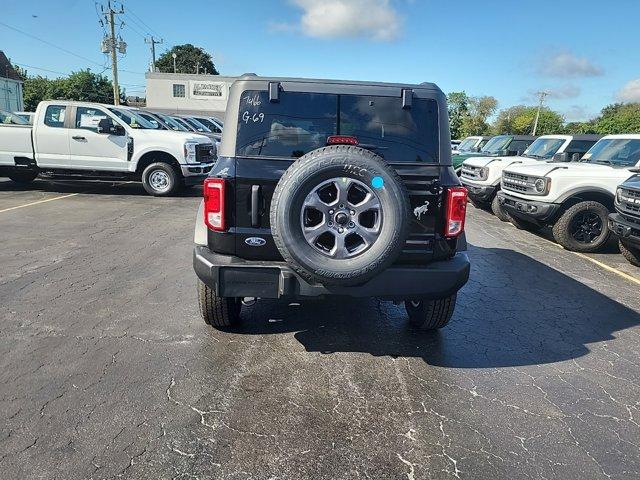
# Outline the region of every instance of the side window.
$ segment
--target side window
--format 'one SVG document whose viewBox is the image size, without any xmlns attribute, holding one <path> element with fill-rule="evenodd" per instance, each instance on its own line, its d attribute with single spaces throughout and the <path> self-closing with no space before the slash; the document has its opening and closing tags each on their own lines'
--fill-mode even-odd
<svg viewBox="0 0 640 480">
<path fill-rule="evenodd" d="M 596 142 L 592 140 L 572 140 L 567 147 L 565 151 L 570 154 L 575 153 L 585 154 Z"/>
<path fill-rule="evenodd" d="M 308 152 L 326 145 L 327 136 L 337 134 L 337 96 L 332 94 L 324 94 L 288 92 L 282 95 L 279 102 L 270 102 L 266 91 L 245 91 L 241 96 L 238 120 L 238 133 L 236 143 L 237 154 L 241 156 L 264 156 L 298 158 Z"/>
<path fill-rule="evenodd" d="M 60 128 L 64 127 L 65 118 L 66 114 L 66 106 L 49 105 L 45 112 L 44 124 L 50 127 Z"/>
<path fill-rule="evenodd" d="M 183 84 L 173 84 L 173 97 L 185 97 L 186 91 L 185 85 Z"/>
<path fill-rule="evenodd" d="M 518 152 L 524 152 L 532 142 L 533 141 L 525 140 L 515 140 L 513 141 L 512 141 L 508 148 L 509 151 Z"/>
<path fill-rule="evenodd" d="M 90 130 L 97 132 L 97 129 L 99 121 L 105 118 L 109 118 L 106 113 L 100 110 L 94 108 L 86 107 L 77 107 L 76 111 L 75 124 L 75 128 L 79 129 L 83 129 Z"/>
</svg>

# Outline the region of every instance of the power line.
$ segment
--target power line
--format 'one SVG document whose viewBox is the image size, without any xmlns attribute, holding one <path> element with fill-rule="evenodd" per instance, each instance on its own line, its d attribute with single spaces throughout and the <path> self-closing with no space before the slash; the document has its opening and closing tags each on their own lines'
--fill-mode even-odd
<svg viewBox="0 0 640 480">
<path fill-rule="evenodd" d="M 48 41 L 35 36 L 0 21 L 0 25 L 39 41 L 52 47 L 62 51 L 68 54 L 93 64 L 104 68 L 104 64 L 95 61 L 82 56 L 64 48 L 54 44 Z"/>
<path fill-rule="evenodd" d="M 144 30 L 145 26 L 146 28 L 149 32 L 154 34 L 159 37 L 161 37 L 161 35 L 156 31 L 155 31 L 139 17 L 135 14 L 129 6 L 127 6 L 127 13 L 131 15 L 134 19 L 136 19 L 140 22 L 139 26 L 141 26 Z M 122 1 L 118 2 L 124 7 L 124 5 Z"/>
</svg>

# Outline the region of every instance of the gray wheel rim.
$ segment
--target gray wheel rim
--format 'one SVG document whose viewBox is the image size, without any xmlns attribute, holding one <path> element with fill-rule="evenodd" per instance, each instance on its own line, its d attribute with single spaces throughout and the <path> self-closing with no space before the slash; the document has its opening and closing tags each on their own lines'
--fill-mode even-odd
<svg viewBox="0 0 640 480">
<path fill-rule="evenodd" d="M 161 170 L 153 170 L 149 176 L 149 183 L 152 188 L 156 191 L 161 193 L 169 190 L 171 186 L 171 180 L 169 176 L 165 171 Z"/>
<path fill-rule="evenodd" d="M 333 178 L 319 184 L 305 198 L 300 216 L 303 235 L 309 245 L 328 257 L 338 259 L 352 258 L 360 255 L 371 247 L 379 237 L 381 231 L 383 216 L 380 200 L 375 192 L 363 182 L 349 178 Z"/>
</svg>

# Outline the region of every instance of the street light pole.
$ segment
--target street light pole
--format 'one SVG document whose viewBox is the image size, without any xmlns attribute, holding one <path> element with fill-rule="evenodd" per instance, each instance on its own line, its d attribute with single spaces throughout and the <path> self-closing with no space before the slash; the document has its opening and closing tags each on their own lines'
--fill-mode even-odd
<svg viewBox="0 0 640 480">
<path fill-rule="evenodd" d="M 174 74 L 177 73 L 176 64 L 176 60 L 177 56 L 176 53 L 172 53 L 173 63 L 174 70 Z"/>
<path fill-rule="evenodd" d="M 540 92 L 537 92 L 539 96 L 539 103 L 537 111 L 533 128 L 532 133 L 532 135 L 536 135 L 537 128 L 538 126 L 539 118 L 545 97 L 549 95 L 549 92 L 542 91 L 538 91 Z"/>
</svg>

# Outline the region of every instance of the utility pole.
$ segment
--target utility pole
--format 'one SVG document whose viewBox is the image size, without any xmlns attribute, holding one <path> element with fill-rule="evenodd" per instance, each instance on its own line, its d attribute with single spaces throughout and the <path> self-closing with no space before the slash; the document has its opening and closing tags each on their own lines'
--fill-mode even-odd
<svg viewBox="0 0 640 480">
<path fill-rule="evenodd" d="M 146 43 L 150 44 L 152 59 L 152 72 L 156 72 L 155 62 L 156 64 L 155 44 L 161 44 L 163 43 L 163 39 L 158 40 L 156 39 L 152 36 L 149 37 L 151 38 L 145 38 L 145 43 Z"/>
<path fill-rule="evenodd" d="M 117 60 L 117 56 L 116 49 L 122 53 L 126 52 L 126 45 L 122 40 L 118 41 L 116 40 L 115 29 L 115 16 L 120 15 L 124 13 L 122 6 L 119 11 L 114 10 L 111 4 L 111 0 L 108 0 L 106 11 L 102 7 L 102 11 L 109 26 L 110 34 L 103 42 L 103 51 L 108 50 L 111 56 L 113 81 L 114 102 L 115 106 L 120 104 L 120 98 L 118 81 Z"/>
<path fill-rule="evenodd" d="M 539 103 L 537 111 L 533 128 L 532 133 L 532 135 L 536 135 L 537 128 L 538 126 L 539 118 L 545 97 L 549 95 L 551 93 L 543 91 L 536 92 L 539 96 Z"/>
</svg>

